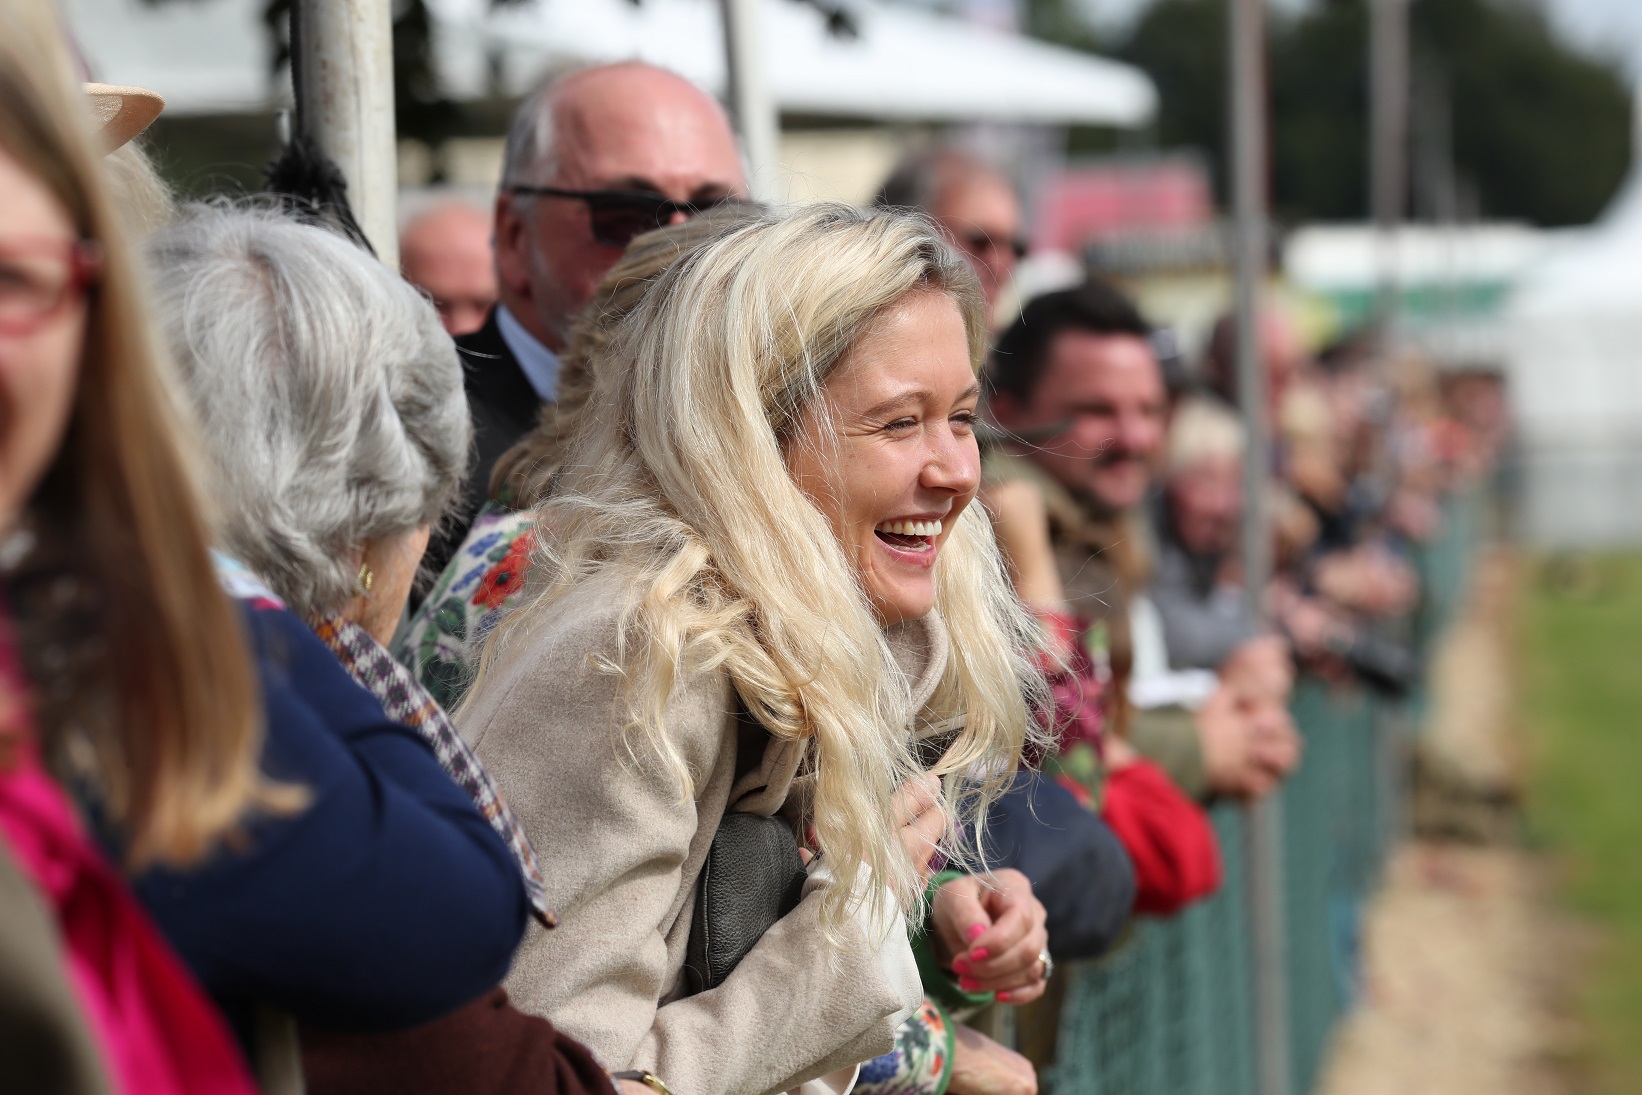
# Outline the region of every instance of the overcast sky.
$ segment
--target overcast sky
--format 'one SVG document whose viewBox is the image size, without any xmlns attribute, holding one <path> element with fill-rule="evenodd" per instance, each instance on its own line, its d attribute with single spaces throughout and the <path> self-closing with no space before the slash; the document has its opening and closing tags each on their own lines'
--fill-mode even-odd
<svg viewBox="0 0 1642 1095">
<path fill-rule="evenodd" d="M 1587 48 L 1620 58 L 1634 77 L 1642 74 L 1642 0 L 1541 0 L 1555 22 L 1569 38 Z M 1151 0 L 1079 0 L 1098 22 L 1110 26 L 1123 26 Z M 1303 6 L 1308 0 L 1271 0 L 1273 5 L 1292 9 Z"/>
</svg>

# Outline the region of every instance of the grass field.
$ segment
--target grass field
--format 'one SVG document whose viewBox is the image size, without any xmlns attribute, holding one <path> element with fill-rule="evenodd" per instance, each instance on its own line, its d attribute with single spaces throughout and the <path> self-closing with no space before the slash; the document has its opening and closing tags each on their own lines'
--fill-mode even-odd
<svg viewBox="0 0 1642 1095">
<path fill-rule="evenodd" d="M 1516 622 L 1524 702 L 1522 717 L 1532 752 L 1528 817 L 1531 836 L 1564 864 L 1566 906 L 1599 930 L 1598 950 L 1581 979 L 1577 1007 L 1588 1038 L 1576 1064 L 1581 1086 L 1601 1095 L 1642 1092 L 1642 557 L 1608 557 L 1574 562 L 1543 563 L 1525 567 Z"/>
</svg>

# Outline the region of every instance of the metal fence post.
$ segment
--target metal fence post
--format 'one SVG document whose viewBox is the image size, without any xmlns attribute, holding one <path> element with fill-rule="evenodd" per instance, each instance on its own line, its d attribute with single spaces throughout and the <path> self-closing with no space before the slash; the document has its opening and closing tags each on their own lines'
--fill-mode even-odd
<svg viewBox="0 0 1642 1095">
<path fill-rule="evenodd" d="M 1245 592 L 1257 614 L 1271 573 L 1271 547 L 1266 500 L 1270 473 L 1266 378 L 1259 347 L 1261 289 L 1267 270 L 1266 189 L 1267 156 L 1264 0 L 1228 0 L 1230 21 L 1229 56 L 1232 151 L 1231 176 L 1235 226 L 1237 365 L 1239 400 L 1246 430 L 1245 507 L 1242 542 Z M 1283 852 L 1280 798 L 1274 794 L 1247 808 L 1245 823 L 1256 1018 L 1256 1071 L 1260 1095 L 1290 1095 L 1292 1083 L 1287 955 L 1285 946 Z"/>
<path fill-rule="evenodd" d="M 390 0 L 295 0 L 291 10 L 293 92 L 296 104 L 296 131 L 313 139 L 322 153 L 339 166 L 348 182 L 348 200 L 357 221 L 384 264 L 398 268 L 396 205 L 398 181 Z"/>
<path fill-rule="evenodd" d="M 1376 231 L 1379 269 L 1377 281 L 1376 322 L 1386 331 L 1395 321 L 1400 289 L 1397 250 L 1397 228 L 1402 218 L 1407 180 L 1407 150 L 1409 99 L 1408 52 L 1408 0 L 1373 0 L 1370 5 L 1371 201 Z"/>
<path fill-rule="evenodd" d="M 742 143 L 742 151 L 747 162 L 748 184 L 754 199 L 771 202 L 774 180 L 770 176 L 779 156 L 779 112 L 769 93 L 765 75 L 762 0 L 721 0 L 725 40 L 727 82 L 726 91 L 731 115 Z"/>
</svg>

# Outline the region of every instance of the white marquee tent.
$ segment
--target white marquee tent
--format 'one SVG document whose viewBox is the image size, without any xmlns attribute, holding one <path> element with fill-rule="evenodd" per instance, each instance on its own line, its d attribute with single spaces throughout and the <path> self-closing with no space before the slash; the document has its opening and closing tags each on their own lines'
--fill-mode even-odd
<svg viewBox="0 0 1642 1095">
<path fill-rule="evenodd" d="M 1522 445 L 1524 484 L 1523 532 L 1537 543 L 1577 546 L 1642 543 L 1642 168 L 1638 167 L 1599 222 L 1550 256 L 1520 282 L 1509 309 L 1508 370 L 1513 412 Z"/>
<path fill-rule="evenodd" d="M 765 71 L 775 103 L 784 112 L 877 120 L 985 121 L 1136 126 L 1155 110 L 1156 90 L 1143 74 L 1129 66 L 900 5 L 863 1 L 849 7 L 860 34 L 852 38 L 829 34 L 820 11 L 788 0 L 764 0 Z M 520 94 L 547 72 L 578 63 L 640 58 L 672 68 L 718 93 L 726 77 L 718 0 L 535 0 L 493 11 L 488 0 L 426 0 L 436 22 L 437 60 L 444 85 L 458 99 Z M 67 20 L 98 80 L 151 87 L 165 95 L 173 114 L 223 114 L 269 109 L 289 94 L 270 80 L 261 0 L 189 0 L 154 6 L 142 0 L 66 0 Z"/>
</svg>

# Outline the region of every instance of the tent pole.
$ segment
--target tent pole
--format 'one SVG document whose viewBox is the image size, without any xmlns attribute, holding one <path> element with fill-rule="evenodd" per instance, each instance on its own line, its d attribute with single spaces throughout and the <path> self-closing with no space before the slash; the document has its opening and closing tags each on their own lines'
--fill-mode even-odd
<svg viewBox="0 0 1642 1095">
<path fill-rule="evenodd" d="M 1389 337 L 1395 320 L 1400 289 L 1396 248 L 1398 231 L 1404 211 L 1408 169 L 1407 160 L 1409 103 L 1408 38 L 1408 0 L 1372 0 L 1370 6 L 1371 196 L 1379 265 L 1374 322 L 1384 337 Z"/>
<path fill-rule="evenodd" d="M 779 115 L 765 80 L 762 0 L 721 0 L 725 43 L 728 105 L 741 143 L 753 199 L 764 201 L 773 200 L 771 170 L 779 157 Z"/>
<path fill-rule="evenodd" d="M 312 139 L 320 151 L 340 167 L 347 181 L 349 201 L 356 219 L 384 264 L 398 269 L 396 209 L 397 173 L 392 46 L 391 0 L 292 0 L 292 74 L 296 108 L 296 132 Z"/>
<path fill-rule="evenodd" d="M 1241 546 L 1245 589 L 1253 615 L 1261 615 L 1272 566 L 1266 499 L 1270 472 L 1266 377 L 1260 353 L 1261 293 L 1267 270 L 1266 178 L 1267 152 L 1264 0 L 1227 0 L 1232 150 L 1231 176 L 1235 235 L 1235 347 L 1239 400 L 1247 438 L 1244 471 L 1245 497 Z M 1280 795 L 1271 794 L 1246 808 L 1244 828 L 1249 869 L 1247 894 L 1253 938 L 1257 1090 L 1263 1095 L 1291 1094 L 1288 976 L 1284 916 L 1283 844 Z"/>
</svg>

